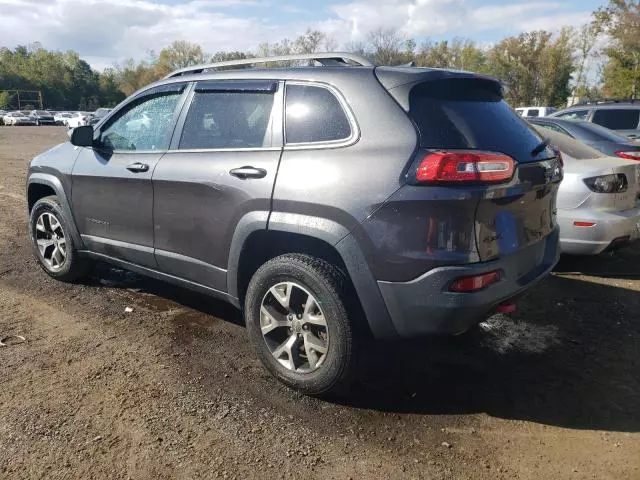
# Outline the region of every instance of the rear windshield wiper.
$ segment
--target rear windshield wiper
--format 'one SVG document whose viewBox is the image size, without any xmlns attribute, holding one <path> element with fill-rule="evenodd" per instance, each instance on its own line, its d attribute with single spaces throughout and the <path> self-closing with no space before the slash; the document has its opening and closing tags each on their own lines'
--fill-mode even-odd
<svg viewBox="0 0 640 480">
<path fill-rule="evenodd" d="M 548 146 L 550 141 L 549 138 L 545 138 L 542 142 L 535 147 L 531 152 L 531 156 L 536 156 L 540 153 Z"/>
</svg>

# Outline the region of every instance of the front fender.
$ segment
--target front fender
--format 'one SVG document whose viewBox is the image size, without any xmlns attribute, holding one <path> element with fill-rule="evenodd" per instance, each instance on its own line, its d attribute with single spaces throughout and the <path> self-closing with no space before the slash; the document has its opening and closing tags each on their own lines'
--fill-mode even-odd
<svg viewBox="0 0 640 480">
<path fill-rule="evenodd" d="M 27 180 L 27 194 L 28 196 L 29 187 L 34 184 L 45 185 L 53 189 L 71 230 L 70 234 L 77 249 L 80 250 L 85 249 L 84 244 L 77 228 L 71 208 L 70 203 L 62 184 L 59 178 L 51 174 L 45 173 L 37 172 L 30 174 Z"/>
</svg>

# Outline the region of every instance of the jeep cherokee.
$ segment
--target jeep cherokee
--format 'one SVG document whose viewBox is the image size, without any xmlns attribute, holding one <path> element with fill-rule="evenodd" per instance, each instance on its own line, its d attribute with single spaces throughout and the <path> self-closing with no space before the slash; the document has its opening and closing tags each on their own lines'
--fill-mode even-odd
<svg viewBox="0 0 640 480">
<path fill-rule="evenodd" d="M 265 367 L 282 382 L 307 394 L 321 394 L 343 385 L 352 369 L 354 344 L 363 335 L 386 338 L 463 333 L 497 310 L 508 310 L 517 296 L 551 271 L 559 256 L 555 200 L 562 174 L 561 159 L 504 101 L 498 80 L 473 73 L 410 67 L 378 67 L 353 54 L 327 53 L 225 62 L 182 69 L 130 96 L 96 125 L 74 128 L 70 140 L 32 159 L 27 182 L 30 233 L 36 257 L 47 275 L 69 282 L 86 275 L 92 261 L 102 261 L 226 300 L 244 311 L 249 339 Z M 285 60 L 302 62 L 302 66 L 283 68 L 230 68 Z"/>
</svg>

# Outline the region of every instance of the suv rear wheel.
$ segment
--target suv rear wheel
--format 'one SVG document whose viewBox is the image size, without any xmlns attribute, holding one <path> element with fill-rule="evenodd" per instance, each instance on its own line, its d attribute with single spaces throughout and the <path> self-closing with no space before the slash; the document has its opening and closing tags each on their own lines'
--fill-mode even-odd
<svg viewBox="0 0 640 480">
<path fill-rule="evenodd" d="M 352 330 L 345 306 L 345 277 L 341 271 L 325 261 L 307 255 L 290 254 L 273 258 L 257 270 L 249 284 L 245 301 L 245 314 L 248 333 L 252 344 L 266 368 L 283 383 L 303 393 L 313 395 L 323 394 L 336 389 L 344 383 L 352 366 L 353 347 Z"/>
<path fill-rule="evenodd" d="M 34 205 L 30 214 L 30 234 L 35 256 L 43 270 L 52 277 L 64 281 L 74 281 L 84 276 L 89 272 L 91 265 L 90 261 L 79 256 L 76 249 L 72 238 L 69 234 L 70 230 L 69 225 L 55 196 L 50 196 L 39 199 Z"/>
</svg>

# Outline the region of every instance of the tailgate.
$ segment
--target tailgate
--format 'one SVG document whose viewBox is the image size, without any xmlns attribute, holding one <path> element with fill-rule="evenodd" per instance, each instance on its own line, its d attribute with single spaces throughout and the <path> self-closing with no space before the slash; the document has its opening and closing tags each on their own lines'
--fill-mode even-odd
<svg viewBox="0 0 640 480">
<path fill-rule="evenodd" d="M 555 226 L 555 207 L 557 192 L 562 176 L 562 170 L 557 158 L 534 163 L 520 164 L 511 185 L 489 188 L 478 204 L 476 216 L 476 240 L 481 261 L 486 261 L 516 252 L 539 242 L 549 235 Z M 529 265 L 523 265 L 524 272 Z M 535 263 L 536 258 L 530 260 Z"/>
</svg>

